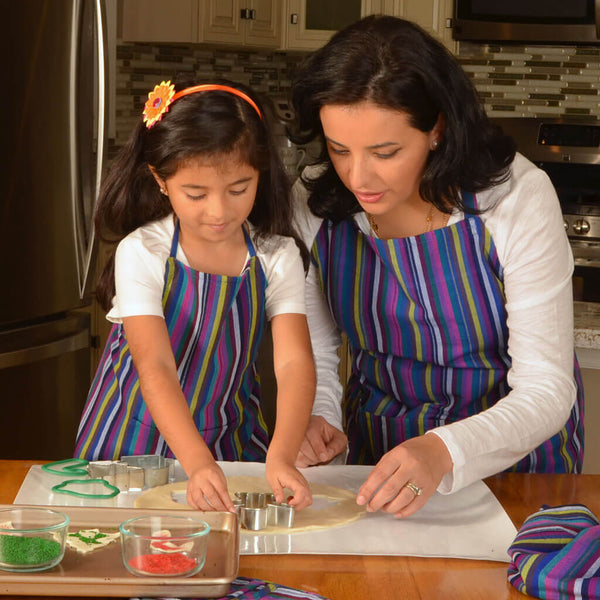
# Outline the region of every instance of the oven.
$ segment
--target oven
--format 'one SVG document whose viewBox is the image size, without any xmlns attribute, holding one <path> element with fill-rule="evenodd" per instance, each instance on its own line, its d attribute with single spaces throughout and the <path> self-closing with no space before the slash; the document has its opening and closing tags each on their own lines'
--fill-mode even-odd
<svg viewBox="0 0 600 600">
<path fill-rule="evenodd" d="M 575 268 L 573 279 L 574 300 L 588 302 L 600 302 L 600 121 L 552 118 L 499 118 L 492 120 L 515 139 L 519 151 L 547 173 L 555 186 L 560 202 L 566 230 L 574 256 Z"/>
</svg>

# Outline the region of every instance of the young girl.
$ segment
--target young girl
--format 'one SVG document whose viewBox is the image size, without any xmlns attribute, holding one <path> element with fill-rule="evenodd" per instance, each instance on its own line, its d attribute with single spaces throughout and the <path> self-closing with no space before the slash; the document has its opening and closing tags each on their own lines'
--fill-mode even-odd
<svg viewBox="0 0 600 600">
<path fill-rule="evenodd" d="M 75 456 L 91 459 L 116 459 L 123 455 L 155 453 L 177 457 L 188 476 L 187 502 L 200 510 L 234 510 L 223 473 L 214 460 L 266 461 L 266 476 L 278 501 L 283 501 L 283 487 L 293 490 L 291 504 L 300 509 L 312 503 L 308 483 L 294 466 L 310 413 L 315 387 L 315 373 L 305 314 L 303 261 L 291 225 L 288 184 L 257 99 L 234 83 L 196 85 L 177 90 L 168 82 L 163 82 L 150 93 L 141 120 L 113 166 L 100 193 L 95 224 L 101 234 L 109 233 L 121 241 L 99 280 L 97 293 L 113 325 L 79 425 Z M 277 419 L 270 446 L 260 407 L 260 389 L 255 362 L 266 316 L 271 322 L 277 394 Z"/>
</svg>

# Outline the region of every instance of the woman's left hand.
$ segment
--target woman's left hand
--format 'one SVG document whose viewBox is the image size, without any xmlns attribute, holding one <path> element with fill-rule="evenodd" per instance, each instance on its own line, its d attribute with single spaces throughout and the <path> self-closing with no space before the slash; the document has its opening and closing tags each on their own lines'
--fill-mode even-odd
<svg viewBox="0 0 600 600">
<path fill-rule="evenodd" d="M 290 499 L 289 504 L 298 510 L 300 510 L 312 504 L 312 496 L 309 485 L 304 477 L 293 465 L 281 460 L 269 460 L 269 456 L 267 459 L 265 473 L 267 480 L 275 496 L 277 502 L 286 502 L 287 500 L 284 496 L 284 488 L 290 489 L 293 493 L 293 498 Z"/>
<path fill-rule="evenodd" d="M 369 512 L 381 511 L 393 514 L 397 517 L 406 517 L 421 509 L 436 490 L 443 476 L 452 469 L 452 460 L 443 441 L 436 434 L 432 433 L 409 439 L 392 449 L 382 457 L 359 490 L 357 500 L 358 505 L 366 505 Z"/>
</svg>

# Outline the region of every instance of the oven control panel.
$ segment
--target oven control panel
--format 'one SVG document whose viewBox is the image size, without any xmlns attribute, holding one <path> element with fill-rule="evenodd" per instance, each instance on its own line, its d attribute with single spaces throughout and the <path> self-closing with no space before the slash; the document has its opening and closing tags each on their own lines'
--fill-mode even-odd
<svg viewBox="0 0 600 600">
<path fill-rule="evenodd" d="M 600 216 L 590 215 L 581 215 L 563 214 L 564 223 L 565 229 L 569 237 L 600 238 Z"/>
</svg>

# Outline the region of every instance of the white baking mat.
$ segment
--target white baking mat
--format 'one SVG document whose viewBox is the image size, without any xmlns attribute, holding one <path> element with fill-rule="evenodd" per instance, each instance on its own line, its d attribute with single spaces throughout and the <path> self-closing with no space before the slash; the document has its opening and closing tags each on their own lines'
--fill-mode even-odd
<svg viewBox="0 0 600 600">
<path fill-rule="evenodd" d="M 241 529 L 240 554 L 275 554 L 279 553 L 324 554 L 364 554 L 450 557 L 508 562 L 507 551 L 516 534 L 516 529 L 498 501 L 483 482 L 476 483 L 451 495 L 435 494 L 419 512 L 405 519 L 396 519 L 385 513 L 368 513 L 357 521 L 341 527 L 302 533 L 268 535 Z M 15 499 L 15 503 L 81 506 L 101 506 L 132 507 L 140 492 L 122 493 L 112 499 L 83 499 L 50 491 L 53 486 L 68 478 L 44 472 L 38 464 L 29 471 Z M 331 465 L 302 469 L 303 474 L 311 482 L 331 485 L 357 492 L 372 468 L 368 466 Z M 226 475 L 264 476 L 264 464 L 219 462 Z M 184 479 L 183 470 L 176 464 L 175 475 L 176 480 Z"/>
</svg>

